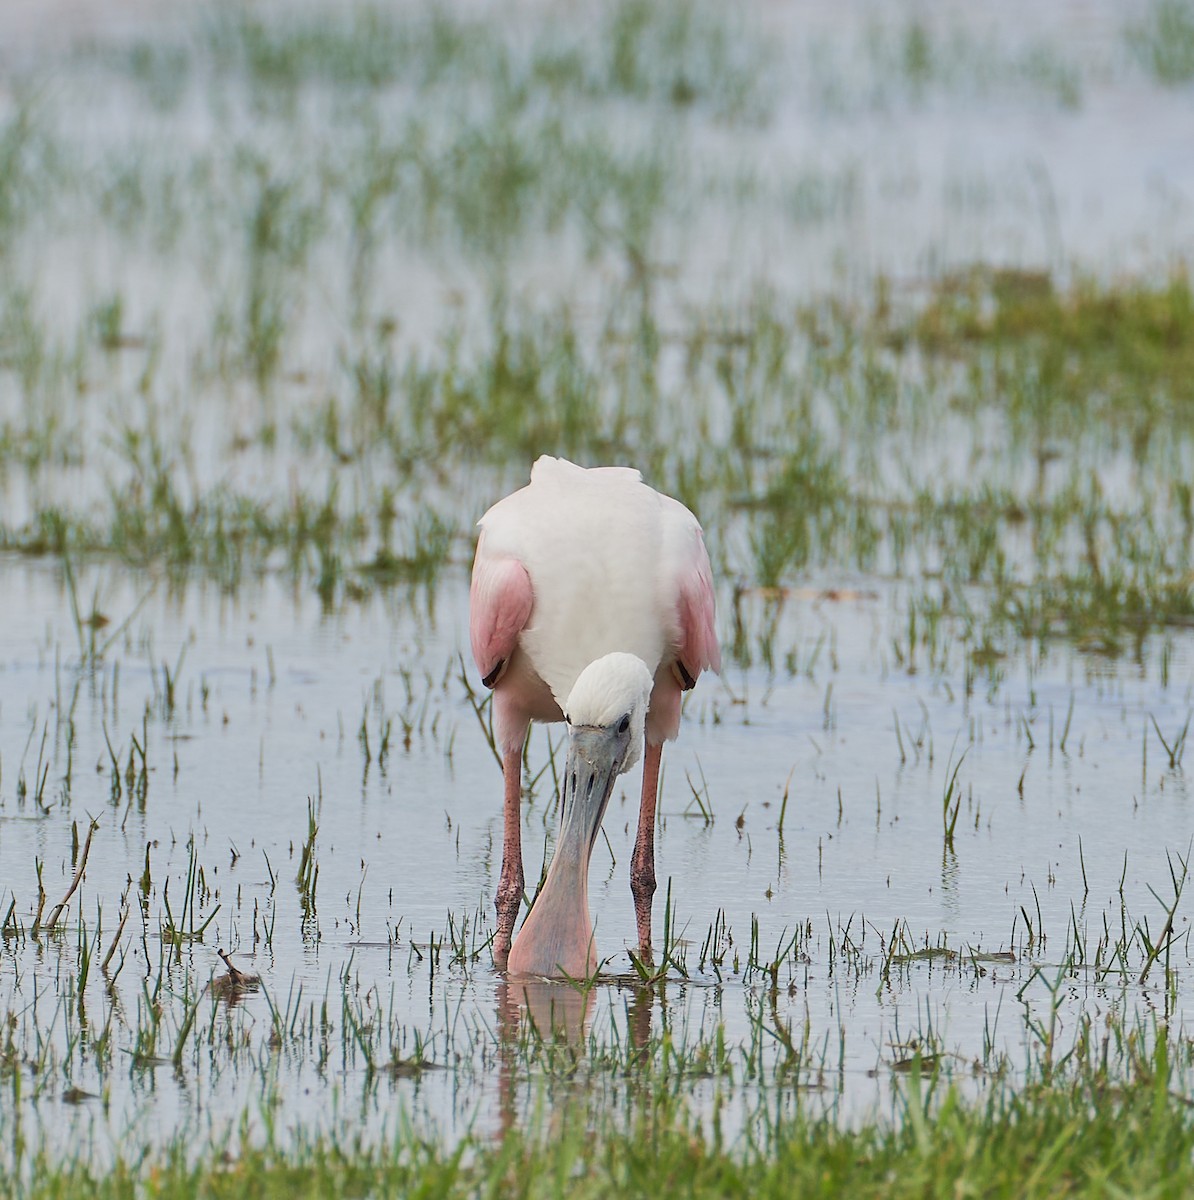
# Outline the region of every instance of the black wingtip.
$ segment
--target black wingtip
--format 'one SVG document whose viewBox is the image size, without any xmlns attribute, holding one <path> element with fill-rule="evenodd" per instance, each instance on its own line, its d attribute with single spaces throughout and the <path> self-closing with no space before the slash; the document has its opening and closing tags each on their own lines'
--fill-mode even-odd
<svg viewBox="0 0 1194 1200">
<path fill-rule="evenodd" d="M 695 687 L 696 680 L 689 672 L 681 660 L 676 659 L 676 665 L 682 679 L 683 686 L 683 690 L 690 690 Z"/>
<path fill-rule="evenodd" d="M 481 679 L 484 686 L 492 688 L 500 675 L 505 665 L 505 660 L 500 660 L 490 672 Z"/>
</svg>

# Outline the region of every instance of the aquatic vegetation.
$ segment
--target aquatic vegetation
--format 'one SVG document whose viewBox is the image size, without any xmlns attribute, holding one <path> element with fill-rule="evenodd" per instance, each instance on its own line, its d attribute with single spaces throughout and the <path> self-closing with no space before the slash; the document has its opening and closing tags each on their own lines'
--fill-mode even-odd
<svg viewBox="0 0 1194 1200">
<path fill-rule="evenodd" d="M 932 92 L 972 94 L 995 90 L 1029 88 L 1041 97 L 1067 108 L 1078 108 L 1082 99 L 1082 72 L 1062 47 L 1043 41 L 1015 48 L 1003 45 L 998 37 L 978 38 L 973 30 L 957 26 L 947 30 L 916 15 L 889 24 L 871 23 L 864 43 L 871 68 L 868 74 L 880 88 L 893 85 L 904 89 L 913 100 L 922 101 Z"/>
<path fill-rule="evenodd" d="M 681 1177 L 690 1196 L 701 1197 L 746 1191 L 764 1197 L 791 1195 L 792 1188 L 860 1193 L 888 1191 L 893 1178 L 922 1194 L 946 1195 L 974 1187 L 991 1196 L 1046 1196 L 1144 1188 L 1175 1195 L 1190 1187 L 1190 1116 L 1181 1098 L 1190 1063 L 1161 1037 L 1154 1048 L 1133 1050 L 1125 1073 L 1082 1064 L 1067 1070 L 1065 1085 L 1008 1092 L 996 1086 L 977 1103 L 938 1078 L 938 1058 L 918 1053 L 909 1057 L 899 1086 L 901 1122 L 854 1130 L 787 1105 L 762 1106 L 750 1116 L 749 1133 L 735 1134 L 694 1114 L 665 1087 L 640 1091 L 601 1111 L 579 1099 L 564 1100 L 526 1129 L 514 1126 L 497 1142 L 475 1135 L 449 1150 L 403 1129 L 378 1144 L 312 1139 L 295 1148 L 279 1142 L 272 1126 L 261 1143 L 231 1136 L 196 1156 L 181 1138 L 145 1158 L 130 1146 L 110 1171 L 96 1172 L 83 1161 L 60 1161 L 37 1151 L 29 1155 L 20 1174 L 0 1175 L 16 1196 L 110 1196 L 143 1186 L 163 1195 L 207 1189 L 228 1197 L 281 1193 L 314 1197 L 336 1192 L 412 1192 L 454 1197 L 494 1191 L 518 1195 L 613 1196 L 634 1187 L 657 1192 Z"/>
<path fill-rule="evenodd" d="M 1134 56 L 1158 81 L 1169 86 L 1179 86 L 1194 78 L 1194 6 L 1187 0 L 1153 0 L 1143 18 L 1129 25 L 1125 32 L 1127 42 Z"/>
<path fill-rule="evenodd" d="M 1074 54 L 1069 44 L 1048 34 L 1034 36 L 999 24 L 992 12 L 960 21 L 947 14 L 922 12 L 905 5 L 886 10 L 882 16 L 870 15 L 846 36 L 820 32 L 807 46 L 805 75 L 813 102 L 834 114 L 931 106 L 944 100 L 973 104 L 994 96 L 1015 101 L 1029 97 L 1035 104 L 1072 111 L 1082 107 L 1092 63 Z M 848 62 L 865 63 L 865 70 L 850 70 Z"/>
</svg>

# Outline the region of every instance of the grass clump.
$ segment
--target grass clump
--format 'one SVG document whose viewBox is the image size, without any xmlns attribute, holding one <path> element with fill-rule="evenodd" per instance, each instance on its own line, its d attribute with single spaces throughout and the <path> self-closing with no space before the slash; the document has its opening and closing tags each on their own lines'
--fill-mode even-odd
<svg viewBox="0 0 1194 1200">
<path fill-rule="evenodd" d="M 368 4 L 352 4 L 341 7 L 309 10 L 282 21 L 260 14 L 247 6 L 234 6 L 220 12 L 207 28 L 207 48 L 214 63 L 225 72 L 246 77 L 258 88 L 293 92 L 306 85 L 373 90 L 401 82 L 423 88 L 445 79 L 459 78 L 491 56 L 495 49 L 490 26 L 430 7 L 414 16 L 402 17 L 389 8 Z"/>
<path fill-rule="evenodd" d="M 827 453 L 814 436 L 803 439 L 777 467 L 762 495 L 746 504 L 760 515 L 753 525 L 750 539 L 757 583 L 765 587 L 777 587 L 791 573 L 807 569 L 810 562 L 842 552 L 844 543 L 853 543 L 858 533 L 857 522 L 867 520 L 866 508 L 853 497 L 837 457 Z"/>
<path fill-rule="evenodd" d="M 767 112 L 766 90 L 762 82 L 768 57 L 766 45 L 717 6 L 700 0 L 672 0 L 654 5 L 641 0 L 621 0 L 608 8 L 596 29 L 549 20 L 529 40 L 529 48 L 498 32 L 494 23 L 434 7 L 406 14 L 380 5 L 355 3 L 336 8 L 314 9 L 281 22 L 242 6 L 225 10 L 207 27 L 206 50 L 221 72 L 246 78 L 260 94 L 291 99 L 305 86 L 372 91 L 403 86 L 422 92 L 444 86 L 517 92 L 545 88 L 554 93 L 663 103 L 681 109 L 700 104 L 725 120 L 758 119 Z M 158 76 L 140 67 L 160 56 L 144 50 L 130 64 L 139 79 L 151 86 Z"/>
<path fill-rule="evenodd" d="M 881 110 L 900 104 L 919 106 L 938 102 L 947 97 L 975 101 L 996 95 L 1028 95 L 1065 109 L 1076 109 L 1082 104 L 1085 82 L 1083 68 L 1068 49 L 1046 38 L 1010 44 L 996 29 L 978 30 L 972 22 L 963 24 L 918 13 L 868 21 L 847 59 L 831 42 L 815 43 L 809 68 L 820 102 L 831 109 L 850 110 L 858 106 Z"/>
<path fill-rule="evenodd" d="M 1189 0 L 1154 0 L 1143 18 L 1127 27 L 1125 37 L 1134 57 L 1157 81 L 1168 86 L 1180 86 L 1194 79 L 1194 4 Z"/>
<path fill-rule="evenodd" d="M 1085 278 L 1063 293 L 1044 273 L 980 269 L 942 280 L 914 323 L 916 342 L 933 354 L 965 358 L 968 347 L 988 349 L 994 356 L 995 387 L 1010 403 L 1034 416 L 1067 418 L 1076 410 L 1095 411 L 1114 422 L 1134 424 L 1168 411 L 1176 415 L 1194 410 L 1194 296 L 1187 273 L 1178 270 L 1159 286 L 1145 279 L 1106 284 Z"/>
<path fill-rule="evenodd" d="M 4 252 L 44 196 L 55 169 L 53 145 L 42 128 L 34 105 L 28 102 L 18 104 L 8 117 L 0 121 L 0 253 Z"/>
<path fill-rule="evenodd" d="M 615 94 L 644 99 L 659 99 L 680 108 L 702 103 L 724 118 L 758 117 L 766 110 L 762 82 L 769 64 L 766 46 L 730 26 L 722 9 L 696 0 L 667 0 L 662 4 L 643 0 L 619 0 L 606 19 L 602 40 L 606 56 L 597 82 Z"/>
</svg>

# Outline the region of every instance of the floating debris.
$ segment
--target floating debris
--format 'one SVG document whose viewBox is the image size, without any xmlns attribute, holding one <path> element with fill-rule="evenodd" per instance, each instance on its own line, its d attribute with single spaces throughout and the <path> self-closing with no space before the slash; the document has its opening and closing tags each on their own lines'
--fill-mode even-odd
<svg viewBox="0 0 1194 1200">
<path fill-rule="evenodd" d="M 213 978 L 210 985 L 212 993 L 224 999 L 234 999 L 246 992 L 259 990 L 260 979 L 258 975 L 240 971 L 231 961 L 231 956 L 221 949 L 216 952 L 228 968 L 227 973 Z"/>
</svg>

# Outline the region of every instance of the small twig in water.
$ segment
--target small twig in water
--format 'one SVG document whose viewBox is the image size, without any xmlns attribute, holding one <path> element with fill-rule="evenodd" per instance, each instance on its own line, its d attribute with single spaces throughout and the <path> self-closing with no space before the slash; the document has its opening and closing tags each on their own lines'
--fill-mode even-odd
<svg viewBox="0 0 1194 1200">
<path fill-rule="evenodd" d="M 54 929 L 63 911 L 81 882 L 86 867 L 93 835 L 98 825 L 98 820 L 91 818 L 86 839 L 71 883 L 64 897 L 51 912 L 49 918 L 43 923 L 35 923 L 34 934 L 39 928 Z"/>
</svg>

